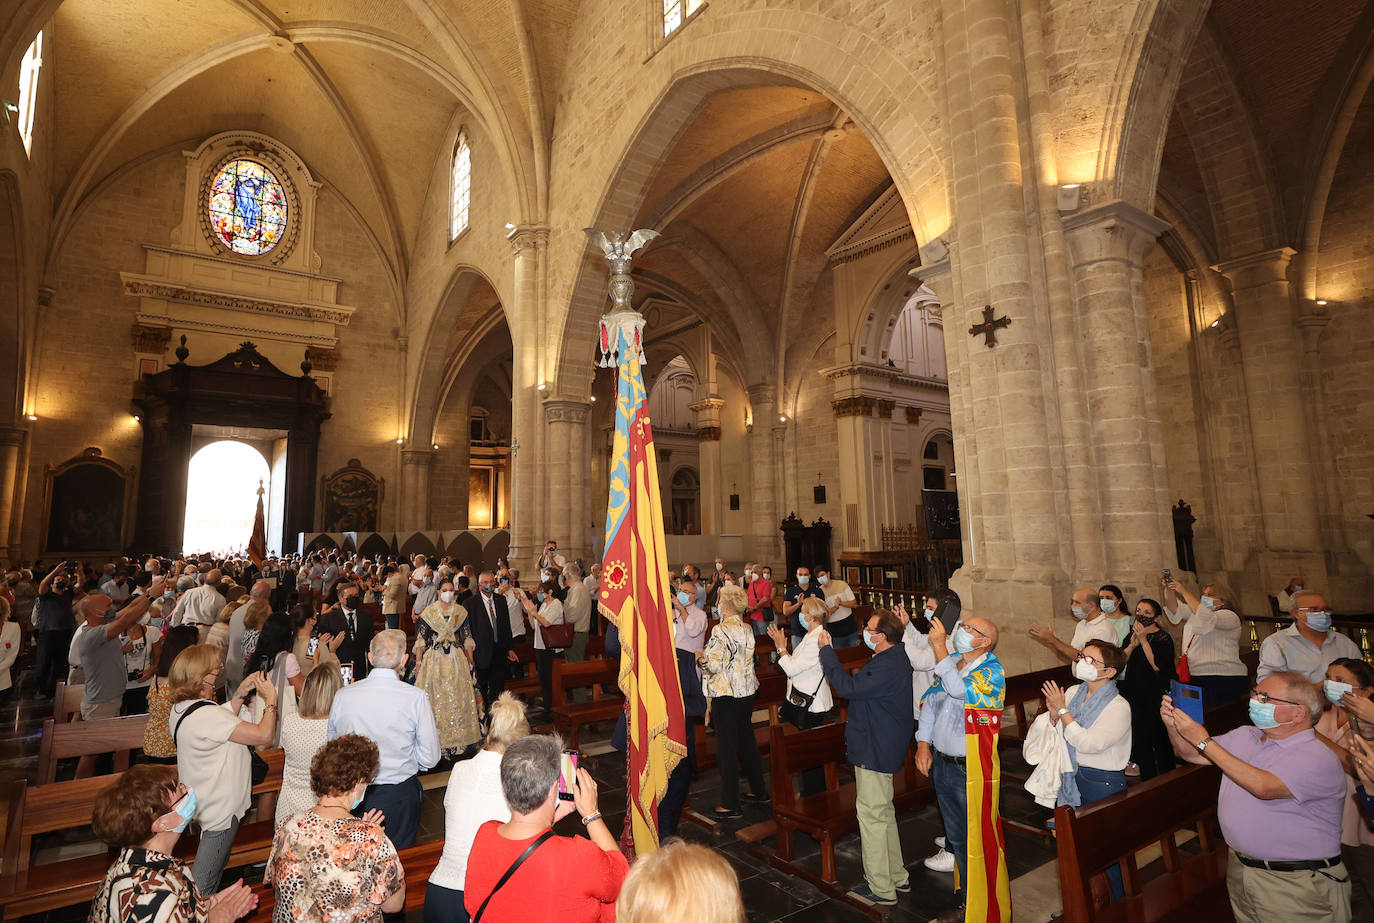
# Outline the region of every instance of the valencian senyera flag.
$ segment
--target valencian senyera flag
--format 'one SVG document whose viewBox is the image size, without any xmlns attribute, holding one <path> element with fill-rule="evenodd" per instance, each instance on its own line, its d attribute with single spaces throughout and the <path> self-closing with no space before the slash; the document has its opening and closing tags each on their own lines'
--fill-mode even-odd
<svg viewBox="0 0 1374 923">
<path fill-rule="evenodd" d="M 252 534 L 247 549 L 248 556 L 254 565 L 261 568 L 266 558 L 265 521 L 263 498 L 264 491 L 260 484 Z"/>
<path fill-rule="evenodd" d="M 955 887 L 964 889 L 966 904 L 965 923 L 1006 923 L 1012 919 L 1011 900 L 1005 856 L 1005 838 L 1000 816 L 1000 763 L 998 741 L 1005 697 L 1005 671 L 995 654 L 989 653 L 980 664 L 965 677 L 966 790 L 967 796 L 967 882 L 959 882 L 957 867 Z M 937 677 L 925 697 L 942 689 L 942 681 Z"/>
<path fill-rule="evenodd" d="M 673 768 L 685 757 L 687 729 L 675 655 L 672 614 L 656 456 L 642 369 L 641 341 L 644 319 L 637 312 L 623 311 L 602 318 L 602 350 L 615 358 L 618 382 L 603 565 L 599 595 L 599 609 L 618 626 L 621 644 L 619 683 L 627 702 L 628 822 L 636 854 L 648 853 L 658 847 L 657 808 Z"/>
</svg>

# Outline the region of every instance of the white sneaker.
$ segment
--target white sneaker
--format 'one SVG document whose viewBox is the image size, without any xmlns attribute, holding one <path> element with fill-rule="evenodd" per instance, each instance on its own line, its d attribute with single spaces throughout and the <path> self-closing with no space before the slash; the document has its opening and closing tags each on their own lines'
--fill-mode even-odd
<svg viewBox="0 0 1374 923">
<path fill-rule="evenodd" d="M 944 850 L 946 843 L 946 838 L 943 836 L 939 836 L 934 838 L 934 842 L 938 849 Z"/>
<path fill-rule="evenodd" d="M 955 858 L 951 852 L 941 848 L 936 854 L 923 860 L 923 864 L 928 868 L 934 871 L 943 872 L 953 872 L 955 868 Z"/>
</svg>

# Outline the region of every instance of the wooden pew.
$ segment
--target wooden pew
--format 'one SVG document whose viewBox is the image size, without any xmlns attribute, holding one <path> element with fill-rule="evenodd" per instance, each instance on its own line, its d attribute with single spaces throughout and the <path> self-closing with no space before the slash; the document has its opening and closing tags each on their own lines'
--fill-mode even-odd
<svg viewBox="0 0 1374 923">
<path fill-rule="evenodd" d="M 1056 809 L 1058 863 L 1064 923 L 1150 923 L 1163 920 L 1233 921 L 1226 885 L 1227 848 L 1219 833 L 1216 817 L 1220 774 L 1214 767 L 1189 765 L 1135 786 L 1122 793 L 1076 809 L 1065 806 Z M 1162 850 L 1163 871 L 1146 882 L 1137 867 L 1135 852 L 1157 842 Z M 1126 897 L 1110 904 L 1104 872 L 1119 863 Z M 1176 832 L 1195 828 L 1201 852 L 1181 852 L 1176 843 Z"/>
<path fill-rule="evenodd" d="M 144 715 L 86 721 L 56 723 L 52 717 L 44 720 L 36 777 L 37 784 L 49 784 L 56 780 L 58 760 L 68 758 L 99 755 L 109 753 L 114 754 L 115 772 L 122 772 L 129 767 L 131 751 L 142 749 L 148 717 Z"/>
<path fill-rule="evenodd" d="M 442 854 L 443 840 L 413 845 L 398 852 L 405 873 L 406 891 L 403 913 L 417 913 L 423 909 L 429 876 L 437 865 Z M 243 919 L 244 923 L 272 923 L 275 906 L 275 890 L 268 885 L 259 884 L 252 887 L 259 901 L 257 908 L 249 915 Z"/>
<path fill-rule="evenodd" d="M 81 720 L 80 711 L 80 705 L 84 695 L 84 684 L 71 685 L 59 680 L 56 684 L 53 705 L 53 720 L 58 723 L 64 723 Z"/>
<path fill-rule="evenodd" d="M 505 690 L 530 702 L 537 700 L 540 692 L 540 687 L 535 665 L 534 649 L 532 640 L 515 645 L 512 649 L 516 654 L 521 664 L 525 666 L 525 676 L 518 678 L 508 678 L 505 686 Z"/>
<path fill-rule="evenodd" d="M 100 886 L 112 859 L 107 853 L 37 865 L 32 863 L 32 840 L 37 835 L 89 825 L 96 796 L 110 784 L 118 782 L 122 774 L 113 774 L 31 787 L 25 779 L 16 779 L 11 789 L 3 854 L 0 854 L 0 921 L 89 902 Z M 259 753 L 270 766 L 265 780 L 251 790 L 258 797 L 259 820 L 240 826 L 226 868 L 263 861 L 270 851 L 276 798 L 282 785 L 283 751 L 269 750 Z M 184 859 L 193 856 L 199 839 L 191 834 L 180 839 L 176 854 Z"/>
<path fill-rule="evenodd" d="M 840 765 L 844 760 L 845 723 L 837 722 L 802 732 L 781 724 L 771 729 L 770 763 L 773 815 L 777 831 L 777 849 L 770 859 L 780 869 L 815 882 L 815 875 L 794 861 L 793 834 L 799 831 L 813 836 L 820 844 L 821 856 L 820 881 L 833 885 L 837 882 L 835 843 L 840 836 L 858 828 L 856 809 L 857 790 L 853 783 L 840 785 Z M 914 757 L 909 749 L 902 771 L 894 777 L 894 804 L 897 812 L 917 810 L 934 801 L 934 792 L 928 781 L 915 770 Z M 826 792 L 803 797 L 794 790 L 794 774 L 813 768 L 825 768 Z"/>
<path fill-rule="evenodd" d="M 1010 723 L 1003 721 L 998 745 L 1006 746 L 1013 745 L 1020 746 L 1024 741 L 1030 725 L 1026 711 L 1026 705 L 1043 701 L 1042 687 L 1045 681 L 1054 680 L 1062 689 L 1077 684 L 1069 665 L 1064 665 L 1006 677 L 1005 709 L 1013 709 L 1016 721 Z"/>
<path fill-rule="evenodd" d="M 567 734 L 567 747 L 577 750 L 581 726 L 604 721 L 614 722 L 624 708 L 624 699 L 618 695 L 606 695 L 602 687 L 607 684 L 615 685 L 618 678 L 619 660 L 602 659 L 571 663 L 561 660 L 554 661 L 552 718 L 554 726 Z M 588 702 L 572 702 L 568 695 L 569 690 L 590 687 L 593 699 Z"/>
</svg>

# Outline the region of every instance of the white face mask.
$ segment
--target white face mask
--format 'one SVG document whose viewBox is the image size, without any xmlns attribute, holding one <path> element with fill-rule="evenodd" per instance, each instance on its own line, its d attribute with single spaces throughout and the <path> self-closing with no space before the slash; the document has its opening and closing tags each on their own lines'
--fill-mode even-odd
<svg viewBox="0 0 1374 923">
<path fill-rule="evenodd" d="M 441 602 L 450 603 L 454 600 L 455 595 L 454 591 L 444 591 L 439 594 Z"/>
<path fill-rule="evenodd" d="M 1096 681 L 1099 677 L 1099 672 L 1097 666 L 1085 660 L 1080 659 L 1075 661 L 1072 668 L 1072 672 L 1075 677 L 1084 682 L 1091 682 Z"/>
</svg>

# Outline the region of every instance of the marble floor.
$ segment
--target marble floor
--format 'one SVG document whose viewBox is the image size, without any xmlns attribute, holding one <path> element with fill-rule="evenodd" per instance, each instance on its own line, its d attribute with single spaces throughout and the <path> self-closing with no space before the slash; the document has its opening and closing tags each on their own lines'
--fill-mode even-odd
<svg viewBox="0 0 1374 923">
<path fill-rule="evenodd" d="M 734 835 L 737 830 L 769 819 L 769 808 L 744 805 L 745 818 L 725 823 L 717 835 L 684 820 L 680 833 L 686 839 L 708 845 L 723 854 L 737 871 L 750 923 L 773 921 L 862 921 L 874 918 L 855 907 L 829 896 L 805 880 L 778 871 Z M 952 907 L 952 875 L 928 871 L 920 861 L 935 850 L 931 840 L 943 832 L 934 806 L 899 817 L 901 840 L 913 888 L 890 913 L 891 921 L 927 921 Z M 51 713 L 51 700 L 34 698 L 32 678 L 21 659 L 14 689 L 0 707 L 0 799 L 7 803 L 12 780 L 34 771 L 43 719 Z M 1016 918 L 1026 921 L 1046 921 L 1059 906 L 1053 842 L 1008 830 L 1008 860 Z M 623 822 L 625 797 L 623 757 L 609 748 L 609 725 L 583 733 L 584 764 L 598 781 L 603 810 L 613 831 Z M 41 862 L 102 851 L 87 827 L 42 838 L 35 858 Z M 427 775 L 419 838 L 422 842 L 444 836 L 443 796 L 448 773 L 438 772 Z M 1004 786 L 1003 816 L 1042 826 L 1051 813 L 1039 807 L 1014 782 Z M 862 881 L 859 836 L 855 832 L 837 842 L 837 866 L 840 883 L 847 887 Z M 713 770 L 701 773 L 691 787 L 691 803 L 706 812 L 716 805 L 720 779 Z M 74 923 L 85 918 L 86 908 L 73 908 L 25 918 L 33 923 Z M 798 859 L 819 869 L 818 846 L 806 836 L 796 836 Z M 1007 751 L 1004 767 L 1007 772 L 1025 771 L 1017 755 Z M 261 880 L 261 867 L 227 871 L 251 881 Z M 568 818 L 558 832 L 572 835 L 578 828 L 575 818 Z M 69 778 L 74 767 L 62 766 L 59 778 Z"/>
</svg>

